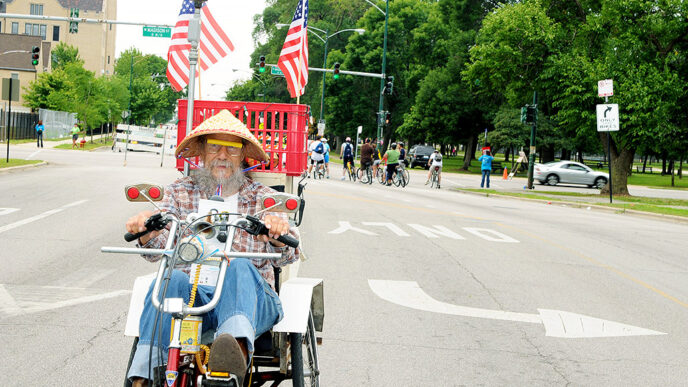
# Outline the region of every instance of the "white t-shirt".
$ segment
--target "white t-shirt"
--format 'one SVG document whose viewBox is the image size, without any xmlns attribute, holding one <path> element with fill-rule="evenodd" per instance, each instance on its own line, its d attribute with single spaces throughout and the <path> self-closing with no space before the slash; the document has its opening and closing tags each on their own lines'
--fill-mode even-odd
<svg viewBox="0 0 688 387">
<path fill-rule="evenodd" d="M 321 141 L 317 140 L 312 142 L 309 149 L 311 152 L 311 159 L 315 161 L 323 161 L 324 159 L 324 153 L 319 153 L 315 152 L 315 149 L 320 143 L 321 145 Z M 324 143 L 323 145 L 323 152 L 324 150 Z"/>
<path fill-rule="evenodd" d="M 443 163 L 442 160 L 437 161 L 436 159 L 435 161 L 435 156 L 440 153 L 432 153 L 429 160 L 431 163 L 431 167 L 438 167 L 436 166 L 442 167 Z"/>
</svg>

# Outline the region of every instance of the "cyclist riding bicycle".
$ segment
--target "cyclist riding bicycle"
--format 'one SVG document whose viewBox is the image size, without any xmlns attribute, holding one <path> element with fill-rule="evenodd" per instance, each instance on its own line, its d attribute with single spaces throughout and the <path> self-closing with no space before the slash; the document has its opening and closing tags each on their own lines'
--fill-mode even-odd
<svg viewBox="0 0 688 387">
<path fill-rule="evenodd" d="M 346 137 L 345 141 L 342 145 L 340 153 L 342 155 L 343 163 L 343 167 L 341 180 L 344 180 L 348 165 L 349 165 L 353 174 L 354 170 L 354 151 L 353 144 L 351 144 L 351 137 Z"/>
<path fill-rule="evenodd" d="M 430 166 L 428 174 L 427 180 L 424 185 L 430 184 L 431 175 L 434 169 L 437 169 L 437 175 L 438 179 L 437 184 L 437 188 L 440 188 L 441 178 L 442 165 L 443 165 L 441 152 L 440 154 L 438 150 L 435 150 L 433 154 L 430 157 L 428 164 Z"/>
<path fill-rule="evenodd" d="M 387 172 L 386 181 L 387 185 L 392 185 L 392 178 L 395 172 L 399 162 L 399 151 L 396 150 L 398 144 L 392 143 L 387 151 L 383 157 L 383 159 L 387 160 Z"/>
<path fill-rule="evenodd" d="M 312 142 L 309 149 L 311 152 L 311 162 L 308 171 L 308 177 L 309 179 L 314 164 L 317 164 L 316 168 L 321 166 L 320 164 L 324 163 L 324 156 L 325 148 L 321 137 L 317 140 Z"/>
<path fill-rule="evenodd" d="M 366 138 L 365 143 L 361 147 L 361 151 L 360 168 L 365 169 L 369 165 L 373 165 L 373 155 L 375 151 L 371 143 L 370 138 Z"/>
</svg>

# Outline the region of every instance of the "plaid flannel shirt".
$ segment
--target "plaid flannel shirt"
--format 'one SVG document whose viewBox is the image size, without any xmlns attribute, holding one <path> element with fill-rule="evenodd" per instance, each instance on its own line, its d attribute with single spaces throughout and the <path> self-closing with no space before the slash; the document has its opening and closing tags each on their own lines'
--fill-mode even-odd
<svg viewBox="0 0 688 387">
<path fill-rule="evenodd" d="M 282 257 L 277 260 L 252 259 L 253 264 L 262 276 L 274 290 L 275 286 L 275 279 L 273 266 L 283 266 L 299 260 L 299 250 L 288 247 L 276 247 L 261 241 L 241 229 L 237 229 L 232 246 L 232 251 L 237 251 L 257 253 L 281 253 Z M 207 195 L 194 184 L 191 177 L 184 177 L 179 179 L 165 188 L 164 197 L 159 206 L 163 211 L 169 212 L 182 220 L 186 218 L 189 213 L 197 212 L 200 199 L 208 199 Z M 253 214 L 260 210 L 259 204 L 263 196 L 274 193 L 273 189 L 247 178 L 246 182 L 241 186 L 238 192 L 238 213 Z M 148 248 L 163 249 L 169 234 L 169 226 L 162 231 L 160 235 L 152 239 L 142 247 Z M 182 262 L 174 267 L 190 274 L 190 265 Z M 151 262 L 155 262 L 161 259 L 161 255 L 142 255 L 145 259 Z M 293 226 L 288 233 L 293 237 L 299 239 L 298 231 Z M 269 213 L 287 220 L 287 215 L 282 213 Z M 188 231 L 186 235 L 192 234 Z"/>
</svg>

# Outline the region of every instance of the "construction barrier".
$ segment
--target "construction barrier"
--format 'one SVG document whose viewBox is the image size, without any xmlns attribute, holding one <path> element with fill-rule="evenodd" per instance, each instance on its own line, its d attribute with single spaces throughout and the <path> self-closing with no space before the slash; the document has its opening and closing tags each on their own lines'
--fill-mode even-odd
<svg viewBox="0 0 688 387">
<path fill-rule="evenodd" d="M 165 154 L 173 154 L 177 144 L 177 134 L 175 126 L 163 126 L 156 128 L 143 127 L 134 125 L 118 124 L 116 131 L 115 141 L 113 145 L 113 151 L 123 152 L 127 147 L 129 151 L 136 151 L 153 152 L 159 155 L 164 143 Z M 126 145 L 128 139 L 129 143 Z"/>
</svg>

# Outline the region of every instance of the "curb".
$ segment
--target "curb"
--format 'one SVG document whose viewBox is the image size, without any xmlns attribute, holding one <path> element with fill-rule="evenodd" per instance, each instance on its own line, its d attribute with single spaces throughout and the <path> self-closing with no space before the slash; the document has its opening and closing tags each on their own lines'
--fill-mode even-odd
<svg viewBox="0 0 688 387">
<path fill-rule="evenodd" d="M 629 209 L 622 209 L 585 203 L 562 201 L 553 201 L 553 203 L 565 205 L 575 208 L 588 208 L 600 211 L 611 212 L 617 214 L 626 214 L 663 220 L 667 220 L 682 223 L 688 223 L 688 217 L 683 217 L 679 216 L 653 213 Z M 506 195 L 502 195 L 498 193 L 482 193 L 457 189 L 453 189 L 459 192 L 478 196 L 491 197 L 495 197 L 501 199 L 512 199 L 526 201 L 546 203 L 551 200 L 520 197 Z"/>
<path fill-rule="evenodd" d="M 8 172 L 13 171 L 27 169 L 42 166 L 50 164 L 44 160 L 43 162 L 34 164 L 25 165 L 10 167 L 4 168 L 0 168 L 0 173 Z"/>
</svg>

